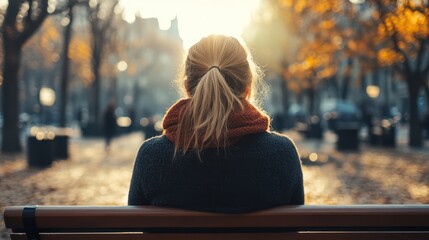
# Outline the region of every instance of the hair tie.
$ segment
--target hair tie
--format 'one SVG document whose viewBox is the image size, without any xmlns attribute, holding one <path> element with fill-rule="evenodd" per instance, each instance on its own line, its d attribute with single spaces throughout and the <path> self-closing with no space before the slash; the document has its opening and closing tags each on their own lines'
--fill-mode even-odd
<svg viewBox="0 0 429 240">
<path fill-rule="evenodd" d="M 214 65 L 210 67 L 209 70 L 209 72 L 212 68 L 216 68 L 220 71 L 221 70 L 218 66 Z"/>
</svg>

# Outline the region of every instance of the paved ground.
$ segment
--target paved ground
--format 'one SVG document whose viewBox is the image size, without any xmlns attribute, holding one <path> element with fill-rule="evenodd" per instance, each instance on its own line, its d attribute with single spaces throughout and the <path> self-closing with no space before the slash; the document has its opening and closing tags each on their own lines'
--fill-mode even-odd
<svg viewBox="0 0 429 240">
<path fill-rule="evenodd" d="M 142 134 L 135 134 L 121 137 L 114 140 L 110 150 L 106 153 L 102 139 L 73 139 L 70 145 L 71 159 L 54 162 L 51 168 L 43 169 L 28 168 L 26 163 L 24 154 L 14 155 L 0 155 L 0 239 L 6 239 L 4 224 L 2 217 L 4 206 L 15 205 L 126 205 L 129 185 L 134 158 L 143 140 Z"/>
<path fill-rule="evenodd" d="M 388 148 L 372 147 L 362 144 L 359 151 L 340 152 L 335 149 L 335 136 L 331 134 L 325 134 L 325 142 L 315 140 L 305 141 L 296 133 L 291 132 L 287 134 L 295 140 L 303 161 L 303 167 L 306 197 L 306 203 L 311 204 L 415 204 L 422 203 L 429 204 L 429 147 L 421 150 L 410 149 L 404 142 L 399 144 L 396 148 Z M 313 162 L 309 160 L 309 154 L 316 153 L 318 157 L 317 161 Z"/>
<path fill-rule="evenodd" d="M 0 154 L 0 239 L 8 239 L 2 218 L 2 213 L 5 206 L 16 205 L 125 205 L 134 158 L 143 139 L 142 134 L 135 133 L 115 139 L 110 150 L 106 152 L 101 139 L 91 139 L 73 138 L 70 145 L 71 156 L 68 160 L 56 161 L 51 168 L 43 169 L 28 168 L 26 162 L 24 154 L 12 155 Z M 303 160 L 303 166 L 307 204 L 364 204 L 423 203 L 429 204 L 429 149 L 419 151 L 410 149 L 402 143 L 395 149 L 372 148 L 363 145 L 359 152 L 339 152 L 334 149 L 335 136 L 329 134 L 325 135 L 325 141 L 305 141 L 295 132 L 286 133 L 296 142 Z M 318 160 L 314 162 L 308 160 L 308 155 L 313 152 L 318 154 Z"/>
</svg>

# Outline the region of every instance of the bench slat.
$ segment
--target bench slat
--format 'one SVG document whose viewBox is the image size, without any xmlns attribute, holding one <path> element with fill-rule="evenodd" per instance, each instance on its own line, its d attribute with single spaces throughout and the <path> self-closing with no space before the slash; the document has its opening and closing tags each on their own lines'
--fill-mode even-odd
<svg viewBox="0 0 429 240">
<path fill-rule="evenodd" d="M 306 232 L 302 233 L 257 233 L 251 234 L 247 233 L 232 233 L 210 234 L 204 234 L 200 233 L 194 234 L 151 234 L 121 233 L 104 234 L 100 233 L 96 234 L 82 234 L 77 233 L 71 234 L 52 234 L 44 233 L 40 235 L 42 240 L 55 240 L 59 239 L 64 240 L 137 240 L 187 240 L 191 239 L 208 240 L 258 240 L 262 239 L 267 240 L 318 240 L 322 239 L 337 240 L 363 240 L 407 240 L 411 239 L 416 240 L 427 240 L 428 238 L 429 232 L 403 232 L 399 233 L 393 232 Z M 13 233 L 11 236 L 11 240 L 27 240 L 25 234 L 19 234 Z"/>
<path fill-rule="evenodd" d="M 429 205 L 375 205 L 327 206 L 306 205 L 302 206 L 284 206 L 264 211 L 246 214 L 226 214 L 206 213 L 175 209 L 162 208 L 150 206 L 94 207 L 76 206 L 41 206 L 36 209 L 36 220 L 39 230 L 48 229 L 77 229 L 82 231 L 86 229 L 97 229 L 101 228 L 122 230 L 127 229 L 133 230 L 153 228 L 251 228 L 259 227 L 266 228 L 287 228 L 303 230 L 315 230 L 319 229 L 330 230 L 354 230 L 354 228 L 368 229 L 377 228 L 381 230 L 411 230 L 415 229 L 424 230 L 429 230 Z M 17 232 L 24 227 L 21 219 L 23 207 L 7 207 L 4 214 L 6 226 Z"/>
</svg>

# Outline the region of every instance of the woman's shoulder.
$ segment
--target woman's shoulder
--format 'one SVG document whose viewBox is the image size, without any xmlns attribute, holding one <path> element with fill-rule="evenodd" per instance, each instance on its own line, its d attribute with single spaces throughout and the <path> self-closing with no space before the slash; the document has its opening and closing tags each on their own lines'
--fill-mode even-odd
<svg viewBox="0 0 429 240">
<path fill-rule="evenodd" d="M 290 138 L 286 135 L 275 132 L 268 131 L 266 132 L 254 134 L 249 135 L 243 138 L 244 141 L 254 143 L 260 145 L 273 145 L 279 147 L 285 147 L 289 148 L 290 147 L 294 147 L 295 149 L 295 144 L 291 138 Z"/>
<path fill-rule="evenodd" d="M 139 155 L 145 153 L 160 153 L 167 152 L 175 148 L 165 135 L 160 135 L 158 136 L 152 137 L 144 141 L 141 146 L 138 153 Z"/>
<path fill-rule="evenodd" d="M 288 156 L 291 158 L 298 158 L 298 151 L 296 146 L 292 139 L 285 135 L 274 132 L 262 132 L 264 133 L 259 133 L 247 135 L 238 142 L 236 146 L 239 151 L 243 151 L 250 152 L 257 155 L 261 154 L 273 156 L 281 155 L 282 156 Z"/>
<path fill-rule="evenodd" d="M 283 166 L 300 162 L 300 159 L 297 147 L 296 148 L 295 144 L 292 139 L 285 135 L 274 132 L 263 132 L 265 133 L 260 133 L 248 135 L 244 137 L 240 141 L 236 146 L 236 151 L 242 153 L 245 157 L 247 161 L 249 158 L 258 161 L 261 159 L 269 159 L 270 164 L 276 163 L 281 165 L 274 165 L 277 166 Z"/>
</svg>

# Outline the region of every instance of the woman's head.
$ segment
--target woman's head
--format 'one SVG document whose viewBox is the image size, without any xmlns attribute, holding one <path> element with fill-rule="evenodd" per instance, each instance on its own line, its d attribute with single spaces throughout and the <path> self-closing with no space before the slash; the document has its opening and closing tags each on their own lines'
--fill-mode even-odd
<svg viewBox="0 0 429 240">
<path fill-rule="evenodd" d="M 253 73 L 252 68 L 254 65 L 246 48 L 236 39 L 232 37 L 220 35 L 211 35 L 202 39 L 190 48 L 187 56 L 185 68 L 186 89 L 188 94 L 193 96 L 200 82 L 209 78 L 222 80 L 221 83 L 225 83 L 235 96 L 239 98 L 250 97 L 251 85 L 255 74 Z"/>
<path fill-rule="evenodd" d="M 184 152 L 191 148 L 195 149 L 199 152 L 206 143 L 214 143 L 218 146 L 223 146 L 229 143 L 226 136 L 228 129 L 228 118 L 231 112 L 238 108 L 242 108 L 243 101 L 252 97 L 252 86 L 259 78 L 257 69 L 247 48 L 236 39 L 230 36 L 216 35 L 211 35 L 202 39 L 190 48 L 188 54 L 185 65 L 184 87 L 190 99 L 190 104 L 182 114 L 179 121 L 175 144 L 176 144 L 176 152 L 180 145 Z"/>
</svg>

